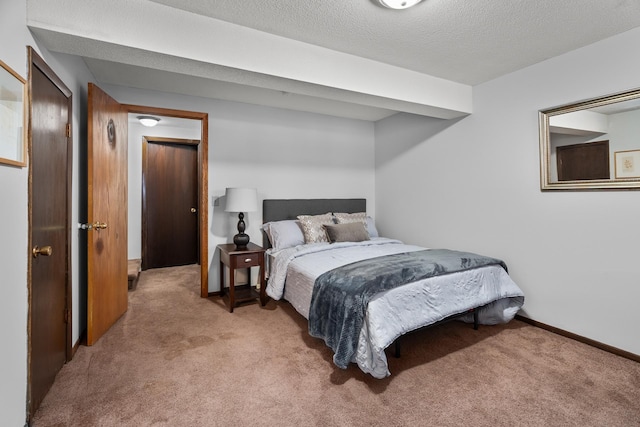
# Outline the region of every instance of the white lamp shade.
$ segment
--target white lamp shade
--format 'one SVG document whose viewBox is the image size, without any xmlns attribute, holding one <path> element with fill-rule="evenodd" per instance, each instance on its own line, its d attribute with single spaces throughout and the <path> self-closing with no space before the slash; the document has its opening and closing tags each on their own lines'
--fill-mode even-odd
<svg viewBox="0 0 640 427">
<path fill-rule="evenodd" d="M 226 205 L 225 212 L 248 212 L 257 211 L 257 190 L 254 188 L 226 188 Z"/>
</svg>

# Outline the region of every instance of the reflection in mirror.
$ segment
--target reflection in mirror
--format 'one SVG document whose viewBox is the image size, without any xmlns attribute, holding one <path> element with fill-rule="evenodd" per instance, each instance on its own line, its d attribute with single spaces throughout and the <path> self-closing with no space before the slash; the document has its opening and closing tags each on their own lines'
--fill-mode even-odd
<svg viewBox="0 0 640 427">
<path fill-rule="evenodd" d="M 540 111 L 540 134 L 541 190 L 563 189 L 568 190 L 591 189 L 640 189 L 640 89 Z"/>
</svg>

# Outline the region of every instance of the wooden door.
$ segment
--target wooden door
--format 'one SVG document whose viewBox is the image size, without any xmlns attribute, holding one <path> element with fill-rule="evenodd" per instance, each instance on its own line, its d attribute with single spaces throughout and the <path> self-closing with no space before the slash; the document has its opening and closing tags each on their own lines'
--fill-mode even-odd
<svg viewBox="0 0 640 427">
<path fill-rule="evenodd" d="M 556 148 L 558 176 L 558 181 L 589 180 L 610 179 L 609 144 L 608 140 L 594 142 L 561 146 Z"/>
<path fill-rule="evenodd" d="M 127 112 L 121 105 L 95 85 L 90 83 L 88 90 L 88 145 L 87 150 L 88 164 L 88 223 L 93 225 L 88 231 L 87 245 L 88 278 L 87 301 L 87 344 L 92 345 L 126 312 L 128 303 L 127 272 L 127 147 L 128 143 Z"/>
<path fill-rule="evenodd" d="M 143 269 L 165 267 L 198 263 L 199 254 L 198 223 L 198 141 L 157 138 L 145 138 L 143 145 L 143 184 L 142 253 Z"/>
<path fill-rule="evenodd" d="M 53 383 L 57 374 L 66 361 L 71 359 L 70 278 L 71 261 L 70 250 L 70 233 L 72 150 L 69 126 L 72 108 L 71 93 L 36 53 L 29 50 L 30 60 L 30 124 L 31 146 L 29 159 L 30 183 L 30 246 L 32 250 L 30 257 L 29 346 L 29 368 L 28 417 L 33 415 Z"/>
</svg>

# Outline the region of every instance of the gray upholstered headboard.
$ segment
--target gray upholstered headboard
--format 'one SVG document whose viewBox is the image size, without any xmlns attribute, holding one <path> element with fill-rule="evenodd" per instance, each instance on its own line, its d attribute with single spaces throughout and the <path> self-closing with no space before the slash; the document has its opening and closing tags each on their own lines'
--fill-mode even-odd
<svg viewBox="0 0 640 427">
<path fill-rule="evenodd" d="M 265 199 L 263 202 L 263 223 L 274 221 L 287 220 L 296 219 L 298 215 L 317 215 L 329 212 L 342 212 L 347 213 L 366 212 L 366 199 Z M 263 247 L 267 248 L 270 246 L 265 233 L 263 231 Z"/>
</svg>

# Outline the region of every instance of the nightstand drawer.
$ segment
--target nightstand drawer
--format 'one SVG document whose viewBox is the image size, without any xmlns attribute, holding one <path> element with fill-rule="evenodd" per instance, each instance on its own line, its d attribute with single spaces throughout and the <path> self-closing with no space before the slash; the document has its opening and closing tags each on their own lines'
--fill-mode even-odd
<svg viewBox="0 0 640 427">
<path fill-rule="evenodd" d="M 255 266 L 261 265 L 260 264 L 259 256 L 264 256 L 260 253 L 254 253 L 250 254 L 243 254 L 235 256 L 236 266 L 237 268 L 241 268 Z"/>
</svg>

